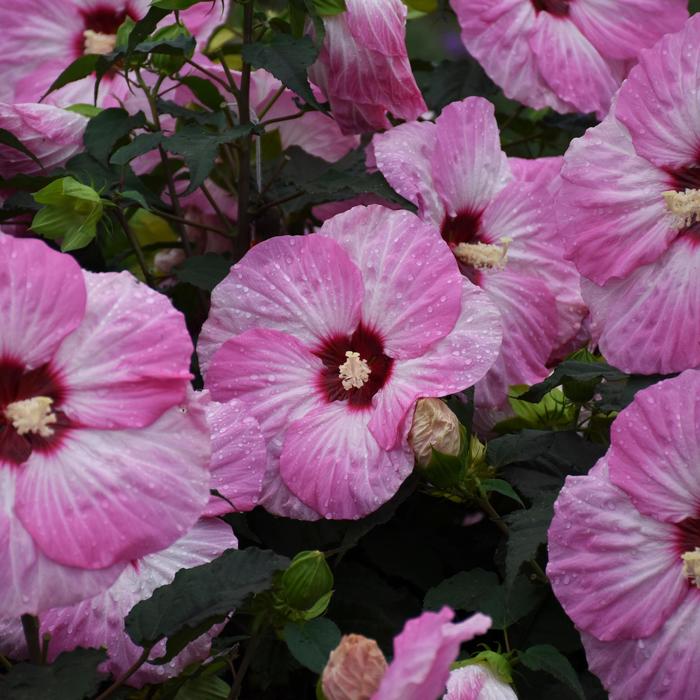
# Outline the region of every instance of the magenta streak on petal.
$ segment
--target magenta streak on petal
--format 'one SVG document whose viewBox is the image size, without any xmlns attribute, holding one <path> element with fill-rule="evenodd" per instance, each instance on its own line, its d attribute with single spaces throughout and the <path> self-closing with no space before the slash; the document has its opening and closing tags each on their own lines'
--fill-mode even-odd
<svg viewBox="0 0 700 700">
<path fill-rule="evenodd" d="M 560 17 L 568 16 L 570 10 L 569 5 L 572 0 L 531 0 L 536 12 L 544 11 L 555 16 Z"/>
<path fill-rule="evenodd" d="M 40 396 L 52 398 L 55 407 L 59 407 L 65 399 L 67 393 L 58 375 L 47 364 L 32 370 L 27 370 L 24 365 L 10 358 L 2 358 L 0 362 L 0 462 L 5 462 L 19 466 L 25 462 L 34 450 L 44 453 L 53 452 L 60 446 L 63 434 L 73 425 L 61 410 L 55 410 L 57 421 L 53 426 L 54 434 L 48 438 L 32 434 L 20 436 L 5 417 L 4 410 L 11 403 Z"/>
<path fill-rule="evenodd" d="M 319 349 L 313 353 L 322 360 L 324 367 L 318 378 L 318 386 L 328 402 L 348 400 L 349 407 L 359 410 L 369 407 L 373 397 L 387 382 L 391 376 L 394 360 L 384 353 L 384 344 L 379 334 L 360 323 L 352 336 L 337 335 L 325 341 Z M 339 374 L 339 367 L 347 361 L 345 353 L 348 351 L 357 352 L 368 364 L 371 370 L 367 383 L 362 388 L 346 390 L 343 386 Z"/>
</svg>

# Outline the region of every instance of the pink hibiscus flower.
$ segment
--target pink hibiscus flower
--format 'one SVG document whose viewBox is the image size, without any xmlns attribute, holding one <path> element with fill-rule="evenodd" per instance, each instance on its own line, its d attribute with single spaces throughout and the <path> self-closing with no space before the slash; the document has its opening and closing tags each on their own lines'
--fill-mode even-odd
<svg viewBox="0 0 700 700">
<path fill-rule="evenodd" d="M 48 172 L 63 165 L 74 155 L 83 149 L 83 134 L 88 121 L 84 116 L 49 105 L 39 104 L 8 104 L 0 103 L 0 128 L 10 132 L 28 148 L 40 161 L 41 165 L 20 151 L 5 145 L 0 145 L 0 173 L 5 180 L 19 174 L 35 174 L 43 171 Z"/>
<path fill-rule="evenodd" d="M 200 337 L 198 350 L 206 384 L 215 400 L 240 399 L 259 422 L 268 445 L 268 469 L 261 503 L 272 512 L 304 518 L 357 518 L 372 511 L 390 498 L 413 468 L 413 456 L 406 439 L 411 408 L 420 396 L 441 396 L 463 390 L 482 377 L 496 359 L 502 335 L 497 310 L 479 289 L 461 276 L 452 254 L 434 229 L 409 213 L 372 206 L 355 208 L 326 222 L 318 233 L 303 237 L 278 237 L 256 245 L 213 292 L 211 312 Z"/>
<path fill-rule="evenodd" d="M 428 110 L 412 74 L 405 42 L 407 7 L 399 0 L 346 0 L 347 11 L 324 19 L 326 34 L 319 58 L 309 71 L 310 79 L 321 88 L 329 101 L 333 115 L 344 134 L 351 134 L 390 128 L 387 112 L 404 119 L 415 119 Z"/>
<path fill-rule="evenodd" d="M 388 666 L 376 642 L 359 635 L 347 635 L 332 653 L 322 675 L 321 685 L 328 700 L 435 700 L 442 695 L 450 677 L 450 666 L 458 656 L 461 644 L 485 633 L 491 627 L 491 618 L 478 613 L 459 623 L 453 623 L 454 611 L 444 606 L 439 612 L 424 612 L 417 618 L 409 620 L 402 631 L 394 640 L 394 659 Z"/>
<path fill-rule="evenodd" d="M 377 166 L 395 190 L 419 206 L 419 216 L 437 226 L 457 257 L 464 275 L 483 289 L 501 313 L 504 336 L 500 356 L 486 378 L 477 384 L 476 395 L 478 406 L 498 408 L 504 404 L 510 384 L 533 384 L 548 375 L 548 358 L 577 334 L 585 309 L 579 293 L 578 275 L 574 267 L 564 260 L 554 216 L 552 197 L 561 164 L 561 159 L 540 159 L 533 161 L 510 159 L 502 152 L 492 104 L 481 98 L 470 98 L 447 106 L 435 122 L 408 122 L 372 139 Z"/>
<path fill-rule="evenodd" d="M 447 684 L 447 691 L 443 700 L 517 700 L 517 696 L 510 685 L 501 680 L 484 664 L 476 663 L 459 668 L 451 672 Z"/>
<path fill-rule="evenodd" d="M 562 232 L 567 238 L 568 254 L 585 278 L 581 289 L 591 311 L 591 334 L 608 360 L 626 372 L 666 374 L 700 366 L 700 285 L 696 280 L 700 259 L 698 214 L 700 210 L 700 119 L 694 106 L 699 85 L 700 53 L 697 40 L 700 17 L 694 16 L 680 33 L 664 37 L 655 48 L 642 53 L 640 61 L 621 88 L 613 111 L 602 123 L 571 144 L 562 173 L 563 182 L 557 204 Z"/>
<path fill-rule="evenodd" d="M 462 28 L 462 39 L 467 49 L 482 65 L 488 74 L 507 96 L 536 109 L 550 107 L 559 112 L 596 112 L 601 119 L 606 113 L 612 98 L 641 49 L 650 47 L 666 33 L 678 31 L 688 17 L 687 2 L 683 0 L 665 0 L 662 12 L 655 0 L 450 0 Z"/>
<path fill-rule="evenodd" d="M 196 521 L 206 505 L 208 496 L 210 444 L 204 410 L 187 400 L 191 344 L 182 316 L 162 297 L 126 274 L 96 274 L 83 272 L 71 257 L 54 252 L 42 242 L 0 235 L 0 422 L 0 559 L 0 618 L 72 603 L 96 594 L 112 583 L 129 561 L 169 546 Z"/>
<path fill-rule="evenodd" d="M 179 570 L 206 564 L 220 556 L 225 550 L 237 547 L 237 541 L 229 525 L 217 519 L 203 519 L 196 523 L 189 532 L 163 551 L 148 555 L 129 565 L 109 589 L 94 597 L 69 607 L 51 609 L 41 616 L 40 635 L 50 634 L 48 661 L 52 662 L 59 654 L 79 648 L 106 648 L 109 659 L 99 666 L 101 671 L 119 677 L 139 659 L 143 650 L 132 642 L 124 630 L 124 619 L 136 604 L 151 597 L 155 589 L 171 583 Z M 188 665 L 205 659 L 209 656 L 212 638 L 221 631 L 222 625 L 216 627 L 197 638 L 167 664 L 160 665 L 146 664 L 126 681 L 128 685 L 139 688 L 150 683 L 161 683 L 168 678 L 176 676 Z M 1 652 L 16 660 L 26 658 L 26 647 L 18 621 L 0 625 Z M 166 639 L 154 646 L 150 659 L 156 659 L 165 653 Z"/>
<path fill-rule="evenodd" d="M 697 465 L 700 452 L 700 372 L 691 370 L 638 393 L 633 402 L 613 423 L 611 449 L 586 477 L 569 477 L 555 505 L 555 515 L 549 533 L 549 576 L 558 599 L 583 635 L 591 670 L 599 676 L 614 700 L 692 700 L 697 697 L 697 670 L 700 652 L 694 637 L 700 603 L 700 472 Z"/>
<path fill-rule="evenodd" d="M 3 52 L 0 61 L 3 76 L 0 99 L 10 102 L 36 102 L 65 68 L 83 54 L 106 54 L 114 50 L 117 29 L 128 18 L 137 21 L 145 16 L 151 5 L 150 0 L 58 0 L 48 3 L 43 0 L 24 0 L 20 3 L 11 2 L 0 5 L 0 25 L 3 30 Z M 196 39 L 201 50 L 214 28 L 223 22 L 228 13 L 228 0 L 222 9 L 221 1 L 200 3 L 181 13 L 181 19 Z M 95 77 L 88 77 L 70 84 L 50 95 L 46 100 L 59 106 L 93 102 Z M 116 75 L 105 76 L 100 91 L 99 106 L 118 106 L 119 100 L 129 95 L 129 88 L 125 81 Z"/>
</svg>

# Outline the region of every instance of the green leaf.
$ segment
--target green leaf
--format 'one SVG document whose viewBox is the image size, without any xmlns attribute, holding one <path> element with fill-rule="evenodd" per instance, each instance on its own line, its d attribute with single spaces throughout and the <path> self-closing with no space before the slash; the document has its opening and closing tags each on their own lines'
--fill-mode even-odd
<svg viewBox="0 0 700 700">
<path fill-rule="evenodd" d="M 555 433 L 550 431 L 530 430 L 524 430 L 518 434 L 506 435 L 489 441 L 487 445 L 487 462 L 496 469 L 512 463 L 528 461 L 536 458 L 549 450 L 555 441 Z"/>
<path fill-rule="evenodd" d="M 175 134 L 162 142 L 163 147 L 168 151 L 182 156 L 189 170 L 190 184 L 184 195 L 190 194 L 202 184 L 204 183 L 214 166 L 219 146 L 226 143 L 231 143 L 254 130 L 254 125 L 241 125 L 222 132 L 213 132 L 198 124 L 187 124 Z"/>
<path fill-rule="evenodd" d="M 210 5 L 213 0 L 153 0 L 150 6 L 170 11 L 179 10 L 184 10 L 203 2 L 209 2 Z"/>
<path fill-rule="evenodd" d="M 567 399 L 561 389 L 556 388 L 547 393 L 540 402 L 534 403 L 521 400 L 517 397 L 529 389 L 525 386 L 511 386 L 508 401 L 516 416 L 501 422 L 495 428 L 496 432 L 508 432 L 524 428 L 540 429 L 568 427 L 572 425 L 575 417 L 576 406 Z"/>
<path fill-rule="evenodd" d="M 102 112 L 102 108 L 96 106 L 91 104 L 83 103 L 77 103 L 64 108 L 69 111 L 91 118 L 96 116 Z"/>
<path fill-rule="evenodd" d="M 613 381 L 625 379 L 627 375 L 613 367 L 602 362 L 582 362 L 574 360 L 567 360 L 557 366 L 553 373 L 541 383 L 535 385 L 528 391 L 518 397 L 521 401 L 539 402 L 550 391 L 561 384 L 565 380 L 584 382 L 595 380 L 597 384 L 603 378 L 609 381 Z"/>
<path fill-rule="evenodd" d="M 215 111 L 220 109 L 222 104 L 226 104 L 226 100 L 221 94 L 213 83 L 205 79 L 198 76 L 183 76 L 179 81 L 188 87 L 199 101 L 205 106 Z"/>
<path fill-rule="evenodd" d="M 149 208 L 148 203 L 147 203 L 143 194 L 137 191 L 131 190 L 126 190 L 120 193 L 122 198 L 129 200 L 134 202 L 144 209 L 148 210 Z"/>
<path fill-rule="evenodd" d="M 495 492 L 499 493 L 517 502 L 524 507 L 524 504 L 518 494 L 506 480 L 491 478 L 493 479 L 485 479 L 481 481 L 481 485 L 486 493 Z"/>
<path fill-rule="evenodd" d="M 126 164 L 135 158 L 157 148 L 163 141 L 165 137 L 161 131 L 156 133 L 145 133 L 139 134 L 133 139 L 131 143 L 121 147 L 114 153 L 110 159 L 110 163 L 121 166 Z"/>
<path fill-rule="evenodd" d="M 209 676 L 201 675 L 187 680 L 180 688 L 175 696 L 174 700 L 227 700 L 231 689 L 229 685 L 221 679 L 215 676 Z"/>
<path fill-rule="evenodd" d="M 84 54 L 71 63 L 54 81 L 40 100 L 41 101 L 50 93 L 66 85 L 84 78 L 91 74 L 96 68 L 99 60 L 102 56 L 94 54 Z"/>
<path fill-rule="evenodd" d="M 319 16 L 334 16 L 347 11 L 347 8 L 345 0 L 312 0 L 313 5 Z M 431 1 L 436 2 L 436 0 Z"/>
<path fill-rule="evenodd" d="M 523 563 L 536 558 L 539 546 L 547 541 L 547 532 L 553 516 L 553 504 L 557 494 L 551 492 L 540 495 L 529 509 L 516 511 L 505 516 L 504 520 L 509 524 L 509 533 L 506 554 L 506 586 L 512 586 Z"/>
<path fill-rule="evenodd" d="M 62 654 L 50 665 L 38 666 L 27 663 L 15 664 L 7 674 L 0 676 L 0 697 L 4 700 L 76 700 L 81 700 L 96 693 L 101 682 L 106 677 L 96 669 L 107 657 L 106 651 L 79 648 L 74 651 Z"/>
<path fill-rule="evenodd" d="M 190 257 L 181 265 L 173 270 L 178 280 L 188 283 L 198 288 L 211 292 L 229 273 L 231 266 L 231 261 L 218 254 L 209 252 L 203 255 Z"/>
<path fill-rule="evenodd" d="M 581 700 L 585 700 L 584 692 L 574 669 L 566 657 L 551 645 L 545 644 L 531 647 L 518 655 L 518 659 L 524 666 L 534 671 L 544 671 L 569 687 Z"/>
<path fill-rule="evenodd" d="M 338 646 L 341 637 L 341 633 L 336 624 L 327 618 L 318 618 L 307 622 L 299 624 L 295 623 L 288 623 L 284 629 L 284 638 L 291 653 L 298 662 L 315 673 L 321 673 L 326 665 L 330 652 Z"/>
<path fill-rule="evenodd" d="M 127 53 L 129 54 L 133 52 L 137 45 L 144 41 L 150 34 L 156 30 L 158 24 L 169 12 L 161 8 L 152 6 L 149 10 L 147 14 L 132 27 L 128 38 Z"/>
<path fill-rule="evenodd" d="M 438 0 L 403 0 L 404 4 L 406 4 L 410 9 L 426 13 L 435 12 L 438 8 Z"/>
<path fill-rule="evenodd" d="M 285 85 L 316 109 L 323 109 L 314 96 L 308 81 L 307 70 L 315 61 L 319 51 L 308 36 L 297 38 L 287 34 L 275 33 L 270 43 L 256 43 L 245 45 L 242 52 L 244 60 L 249 63 L 256 69 L 262 68 L 271 73 Z"/>
<path fill-rule="evenodd" d="M 87 150 L 96 160 L 106 163 L 109 156 L 117 142 L 126 137 L 133 130 L 145 126 L 146 120 L 143 111 L 131 116 L 126 110 L 115 108 L 109 108 L 102 111 L 89 121 L 84 134 L 83 141 Z"/>
<path fill-rule="evenodd" d="M 33 195 L 36 202 L 45 205 L 34 217 L 31 227 L 33 231 L 49 239 L 62 239 L 61 250 L 65 252 L 85 247 L 94 239 L 98 224 L 103 214 L 103 204 L 99 194 L 92 188 L 81 183 L 69 176 L 54 181 Z"/>
<path fill-rule="evenodd" d="M 274 574 L 288 565 L 287 559 L 270 551 L 249 548 L 244 550 L 227 550 L 221 557 L 206 565 L 179 571 L 172 583 L 156 590 L 150 599 L 141 602 L 132 609 L 125 621 L 126 632 L 135 644 L 142 646 L 172 637 L 185 628 L 196 629 L 226 615 L 243 604 L 249 596 L 267 590 L 272 584 Z"/>
<path fill-rule="evenodd" d="M 0 144 L 4 145 L 20 152 L 27 156 L 43 169 L 43 166 L 41 162 L 16 136 L 6 129 L 0 128 Z"/>
</svg>

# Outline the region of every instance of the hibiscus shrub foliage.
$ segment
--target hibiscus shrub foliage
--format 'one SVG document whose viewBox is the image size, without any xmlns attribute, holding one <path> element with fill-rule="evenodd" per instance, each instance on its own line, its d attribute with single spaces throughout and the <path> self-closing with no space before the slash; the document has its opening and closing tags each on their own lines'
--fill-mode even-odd
<svg viewBox="0 0 700 700">
<path fill-rule="evenodd" d="M 279 700 L 694 699 L 700 677 L 694 640 L 700 570 L 700 471 L 698 236 L 700 213 L 699 7 L 680 0 L 102 0 L 0 2 L 4 78 L 0 96 L 0 697 L 4 700 Z"/>
</svg>

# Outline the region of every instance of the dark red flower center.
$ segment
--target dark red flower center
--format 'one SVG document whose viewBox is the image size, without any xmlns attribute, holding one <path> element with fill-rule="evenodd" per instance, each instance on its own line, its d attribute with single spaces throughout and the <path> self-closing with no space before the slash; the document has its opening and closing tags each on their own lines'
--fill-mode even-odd
<svg viewBox="0 0 700 700">
<path fill-rule="evenodd" d="M 469 244 L 490 243 L 482 230 L 482 212 L 476 212 L 469 210 L 462 210 L 453 217 L 446 215 L 441 226 L 441 234 L 443 238 L 453 250 L 461 243 Z M 473 267 L 458 261 L 462 273 L 475 284 L 479 285 L 481 278 L 481 272 Z"/>
<path fill-rule="evenodd" d="M 47 364 L 29 371 L 20 362 L 6 358 L 0 360 L 0 463 L 4 462 L 19 466 L 27 460 L 34 450 L 41 452 L 50 452 L 58 446 L 70 423 L 60 407 L 65 399 L 66 392 L 58 376 Z M 19 402 L 34 400 L 43 397 L 51 400 L 51 411 L 56 420 L 47 426 L 50 430 L 44 430 L 45 436 L 37 430 L 24 432 L 16 427 Z"/>
<path fill-rule="evenodd" d="M 700 190 L 700 164 L 696 163 L 677 168 L 665 167 L 663 169 L 669 177 L 668 183 L 670 189 L 681 193 L 687 190 Z M 681 229 L 679 233 L 679 238 L 691 239 L 695 245 L 700 244 L 700 222 L 696 221 L 694 223 Z"/>
<path fill-rule="evenodd" d="M 679 556 L 687 552 L 693 552 L 696 548 L 700 548 L 700 518 L 688 518 L 676 524 L 677 530 L 677 549 Z"/>
<path fill-rule="evenodd" d="M 83 29 L 75 39 L 75 48 L 77 55 L 85 54 L 85 31 L 90 31 L 104 35 L 116 35 L 118 29 L 127 18 L 137 21 L 140 16 L 132 10 L 128 2 L 124 2 L 123 8 L 117 8 L 106 5 L 98 5 L 78 10 L 83 24 Z"/>
<path fill-rule="evenodd" d="M 544 11 L 555 16 L 563 17 L 569 15 L 569 5 L 572 0 L 531 0 L 536 12 Z"/>
<path fill-rule="evenodd" d="M 379 334 L 365 326 L 361 323 L 351 336 L 337 335 L 325 341 L 315 353 L 325 365 L 318 378 L 319 388 L 329 402 L 346 400 L 351 408 L 362 409 L 371 405 L 372 398 L 387 382 L 391 375 L 394 360 L 385 354 L 383 341 Z M 355 375 L 359 378 L 356 383 L 362 386 L 345 388 L 340 368 L 348 369 L 343 373 L 349 386 L 348 377 Z M 357 372 L 352 372 L 353 364 L 361 369 Z M 352 353 L 359 357 L 348 358 L 347 353 Z"/>
</svg>

